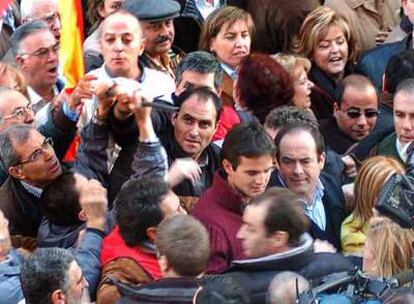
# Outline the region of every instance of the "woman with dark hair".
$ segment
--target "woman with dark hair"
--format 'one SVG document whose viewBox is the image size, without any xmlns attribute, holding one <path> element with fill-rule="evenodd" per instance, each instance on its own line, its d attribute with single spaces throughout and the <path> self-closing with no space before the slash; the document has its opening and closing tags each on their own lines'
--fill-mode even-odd
<svg viewBox="0 0 414 304">
<path fill-rule="evenodd" d="M 261 124 L 264 124 L 266 117 L 270 111 L 277 107 L 284 105 L 288 105 L 292 103 L 292 98 L 294 94 L 293 85 L 289 74 L 283 67 L 268 55 L 262 54 L 252 54 L 244 58 L 240 66 L 237 80 L 235 81 L 233 95 L 237 105 L 242 109 L 249 111 L 259 120 Z"/>
<path fill-rule="evenodd" d="M 298 52 L 312 61 L 312 66 L 309 75 L 311 80 L 315 85 L 311 95 L 312 109 L 315 115 L 318 119 L 329 118 L 333 113 L 333 105 L 335 101 L 335 91 L 338 83 L 346 76 L 352 73 L 356 54 L 355 43 L 353 35 L 347 22 L 330 8 L 322 6 L 315 10 L 307 16 L 301 27 L 298 39 Z"/>
<path fill-rule="evenodd" d="M 199 42 L 199 49 L 209 52 L 215 55 L 220 62 L 224 71 L 223 86 L 221 96 L 224 106 L 217 130 L 214 140 L 223 139 L 232 126 L 240 122 L 240 118 L 234 109 L 233 90 L 233 83 L 237 76 L 237 70 L 244 57 L 250 54 L 251 39 L 254 32 L 254 25 L 251 16 L 245 10 L 232 6 L 225 6 L 217 10 L 210 14 L 204 22 Z"/>
<path fill-rule="evenodd" d="M 87 72 L 100 67 L 104 61 L 102 56 L 100 47 L 99 42 L 99 27 L 103 19 L 110 14 L 118 10 L 121 6 L 124 0 L 88 0 L 87 18 L 91 25 L 90 34 L 84 41 L 84 48 L 85 68 Z"/>
</svg>

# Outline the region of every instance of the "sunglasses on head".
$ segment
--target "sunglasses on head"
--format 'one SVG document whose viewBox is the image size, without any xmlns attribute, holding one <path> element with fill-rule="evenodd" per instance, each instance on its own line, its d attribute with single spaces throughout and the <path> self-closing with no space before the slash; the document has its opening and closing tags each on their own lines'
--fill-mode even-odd
<svg viewBox="0 0 414 304">
<path fill-rule="evenodd" d="M 362 115 L 363 115 L 367 118 L 373 118 L 378 116 L 379 115 L 379 111 L 374 109 L 367 109 L 363 111 L 356 109 L 351 108 L 351 109 L 346 110 L 346 113 L 349 118 L 353 119 L 357 119 Z"/>
</svg>

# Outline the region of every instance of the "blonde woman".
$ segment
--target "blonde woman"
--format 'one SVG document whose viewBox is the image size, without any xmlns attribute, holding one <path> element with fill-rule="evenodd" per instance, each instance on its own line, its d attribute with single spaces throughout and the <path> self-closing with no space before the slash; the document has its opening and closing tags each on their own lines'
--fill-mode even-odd
<svg viewBox="0 0 414 304">
<path fill-rule="evenodd" d="M 308 79 L 308 73 L 311 68 L 311 62 L 306 58 L 297 55 L 281 53 L 272 56 L 289 74 L 292 80 L 294 89 L 294 95 L 292 99 L 294 106 L 301 108 L 310 109 L 311 105 L 311 91 L 314 86 L 313 82 Z"/>
<path fill-rule="evenodd" d="M 397 274 L 411 269 L 411 258 L 413 254 L 414 229 L 404 229 L 394 222 L 387 218 L 376 218 L 371 227 L 364 247 L 363 262 L 363 271 L 370 275 L 388 278 Z"/>
<path fill-rule="evenodd" d="M 390 176 L 394 174 L 404 174 L 404 169 L 398 161 L 391 157 L 385 156 L 376 156 L 366 160 L 360 169 L 355 180 L 354 196 L 355 200 L 355 206 L 353 212 L 343 221 L 341 229 L 341 243 L 344 255 L 362 256 L 363 249 L 370 226 L 369 222 L 373 215 L 373 208 L 381 189 Z"/>
<path fill-rule="evenodd" d="M 333 114 L 333 106 L 336 86 L 344 77 L 352 73 L 353 66 L 356 56 L 355 42 L 348 23 L 331 9 L 327 7 L 321 6 L 309 14 L 304 21 L 300 30 L 298 38 L 298 52 L 312 61 L 312 66 L 309 75 L 311 81 L 316 85 L 311 95 L 312 103 L 312 109 L 318 119 L 327 118 Z"/>
</svg>

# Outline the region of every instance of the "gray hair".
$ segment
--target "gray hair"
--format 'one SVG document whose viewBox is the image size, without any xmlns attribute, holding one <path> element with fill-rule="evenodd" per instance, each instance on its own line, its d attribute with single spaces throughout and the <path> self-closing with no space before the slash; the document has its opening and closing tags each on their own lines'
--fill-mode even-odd
<svg viewBox="0 0 414 304">
<path fill-rule="evenodd" d="M 411 94 L 414 93 L 414 78 L 410 78 L 403 80 L 397 87 L 395 91 L 395 92 L 394 96 L 398 94 L 401 91 L 403 91 Z"/>
<path fill-rule="evenodd" d="M 14 143 L 19 144 L 23 144 L 27 142 L 29 138 L 32 131 L 36 131 L 31 126 L 24 124 L 17 124 L 12 126 L 11 126 L 0 133 L 0 157 L 3 168 L 7 171 L 11 167 L 17 164 L 20 160 L 20 156 L 16 152 L 13 146 Z"/>
<path fill-rule="evenodd" d="M 186 71 L 197 72 L 195 73 L 205 74 L 214 73 L 214 85 L 217 91 L 222 86 L 223 74 L 223 70 L 219 61 L 211 54 L 207 52 L 203 51 L 193 51 L 195 52 L 188 53 L 181 61 L 177 67 L 176 72 L 176 83 L 179 84 L 182 78 L 182 74 Z"/>
<path fill-rule="evenodd" d="M 316 119 L 312 114 L 312 113 L 305 109 L 300 108 L 293 106 L 282 106 L 274 109 L 267 115 L 264 126 L 267 128 L 277 130 L 275 129 L 280 129 L 287 125 L 298 121 L 306 123 L 313 126 L 313 127 L 318 128 L 318 123 Z"/>
<path fill-rule="evenodd" d="M 36 0 L 21 0 L 20 5 L 20 9 L 22 17 L 22 19 L 32 18 L 34 9 L 38 3 L 40 1 Z M 48 0 L 56 5 L 57 5 L 57 0 Z"/>
<path fill-rule="evenodd" d="M 268 291 L 267 304 L 277 304 L 279 303 L 292 304 L 296 301 L 298 296 L 305 291 L 309 290 L 310 286 L 308 281 L 305 278 L 298 274 L 293 272 L 286 271 L 278 274 L 274 277 L 270 284 Z"/>
<path fill-rule="evenodd" d="M 19 55 L 21 52 L 21 44 L 24 39 L 32 34 L 45 30 L 51 31 L 47 25 L 44 21 L 40 20 L 36 20 L 24 24 L 17 28 L 16 30 L 13 34 L 10 39 L 10 45 L 12 52 L 14 56 Z"/>
<path fill-rule="evenodd" d="M 60 289 L 64 292 L 67 292 L 70 288 L 70 279 L 69 272 L 70 264 L 75 260 L 73 255 L 69 250 L 60 248 L 39 248 L 22 263 L 21 270 L 20 280 L 24 296 L 28 303 L 45 304 L 51 303 L 51 296 L 54 291 Z"/>
</svg>

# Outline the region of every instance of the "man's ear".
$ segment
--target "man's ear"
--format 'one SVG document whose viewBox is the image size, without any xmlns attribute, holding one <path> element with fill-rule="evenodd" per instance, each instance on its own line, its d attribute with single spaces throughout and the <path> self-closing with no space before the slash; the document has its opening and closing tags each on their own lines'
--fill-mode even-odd
<svg viewBox="0 0 414 304">
<path fill-rule="evenodd" d="M 13 166 L 8 169 L 8 171 L 9 175 L 16 179 L 22 180 L 25 179 L 26 176 L 25 175 L 19 167 L 20 166 Z"/>
<path fill-rule="evenodd" d="M 339 113 L 340 108 L 337 102 L 334 102 L 333 107 L 333 114 L 336 119 Z"/>
<path fill-rule="evenodd" d="M 51 295 L 51 303 L 56 304 L 62 304 L 66 303 L 66 296 L 61 289 L 60 289 L 53 291 L 53 293 Z"/>
<path fill-rule="evenodd" d="M 272 238 L 272 242 L 274 249 L 283 249 L 287 247 L 289 242 L 289 236 L 288 232 L 282 231 L 277 231 L 273 233 Z"/>
<path fill-rule="evenodd" d="M 175 127 L 176 121 L 177 121 L 178 113 L 174 113 L 171 118 L 172 125 Z"/>
<path fill-rule="evenodd" d="M 86 212 L 82 209 L 78 214 L 78 219 L 83 222 L 86 222 L 88 219 Z"/>
<path fill-rule="evenodd" d="M 146 234 L 148 239 L 152 242 L 154 242 L 156 237 L 156 227 L 149 227 L 148 229 L 147 227 Z"/>
<path fill-rule="evenodd" d="M 323 152 L 319 157 L 319 165 L 322 171 L 323 167 L 324 168 L 326 156 L 325 152 Z"/>
<path fill-rule="evenodd" d="M 17 65 L 18 65 L 21 69 L 23 65 L 25 60 L 24 59 L 21 55 L 17 55 L 15 58 L 15 61 Z"/>
<path fill-rule="evenodd" d="M 232 173 L 234 170 L 232 164 L 226 159 L 225 158 L 222 162 L 223 169 L 225 170 L 226 174 Z"/>
<path fill-rule="evenodd" d="M 168 272 L 171 268 L 171 267 L 166 256 L 165 255 L 161 255 L 158 260 L 158 263 L 160 267 L 161 272 L 164 274 Z"/>
<path fill-rule="evenodd" d="M 141 38 L 141 41 L 139 51 L 139 55 L 140 57 L 143 53 L 147 44 L 147 39 L 145 38 Z"/>
</svg>

